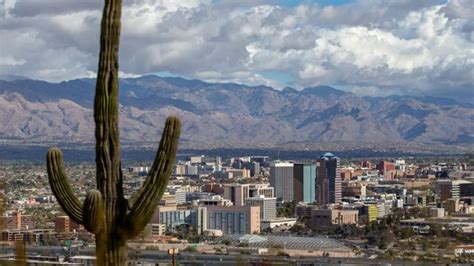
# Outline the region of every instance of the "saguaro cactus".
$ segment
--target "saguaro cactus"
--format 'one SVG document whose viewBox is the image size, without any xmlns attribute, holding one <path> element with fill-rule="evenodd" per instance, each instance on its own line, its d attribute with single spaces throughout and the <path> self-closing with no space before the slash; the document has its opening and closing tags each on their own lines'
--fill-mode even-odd
<svg viewBox="0 0 474 266">
<path fill-rule="evenodd" d="M 180 131 L 180 120 L 176 117 L 169 117 L 166 121 L 161 141 L 154 161 L 148 176 L 138 193 L 137 200 L 130 206 L 123 193 L 120 155 L 118 97 L 118 58 L 120 31 L 121 7 L 121 0 L 106 0 L 101 24 L 100 55 L 94 109 L 96 148 L 96 172 L 97 190 L 91 190 L 87 194 L 83 204 L 75 197 L 66 177 L 63 164 L 62 153 L 58 148 L 51 148 L 47 154 L 47 168 L 50 186 L 60 205 L 70 218 L 76 222 L 84 225 L 87 230 L 95 234 L 96 238 L 96 245 L 97 265 L 127 265 L 127 248 L 126 241 L 140 233 L 152 216 L 155 208 L 164 191 L 172 171 L 176 153 Z"/>
</svg>

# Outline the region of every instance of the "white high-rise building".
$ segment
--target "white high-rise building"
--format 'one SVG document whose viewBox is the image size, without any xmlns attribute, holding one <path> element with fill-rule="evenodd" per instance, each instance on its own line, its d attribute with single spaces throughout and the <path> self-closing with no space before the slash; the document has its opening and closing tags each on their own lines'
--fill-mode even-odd
<svg viewBox="0 0 474 266">
<path fill-rule="evenodd" d="M 293 163 L 285 162 L 273 162 L 270 166 L 270 186 L 274 187 L 277 200 L 282 201 L 293 201 L 294 197 L 293 192 L 294 188 L 293 187 L 293 181 L 294 177 L 293 172 Z"/>
</svg>

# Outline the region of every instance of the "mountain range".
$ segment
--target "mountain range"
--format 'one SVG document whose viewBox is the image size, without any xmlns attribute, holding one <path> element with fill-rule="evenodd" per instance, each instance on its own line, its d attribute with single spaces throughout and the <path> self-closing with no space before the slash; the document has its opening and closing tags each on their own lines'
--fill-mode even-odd
<svg viewBox="0 0 474 266">
<path fill-rule="evenodd" d="M 120 79 L 120 114 L 121 140 L 128 142 L 156 142 L 160 137 L 165 118 L 169 115 L 177 115 L 183 119 L 182 142 L 204 147 L 208 145 L 263 144 L 272 145 L 291 142 L 318 142 L 322 143 L 339 142 L 457 144 L 474 144 L 474 104 L 462 103 L 443 98 L 404 96 L 374 97 L 362 97 L 327 86 L 321 86 L 297 90 L 290 88 L 279 90 L 264 86 L 251 86 L 229 83 L 209 83 L 197 80 L 189 80 L 177 77 L 160 77 L 151 75 L 135 78 Z M 95 79 L 79 79 L 56 83 L 20 78 L 9 77 L 0 80 L 0 139 L 7 140 L 82 142 L 93 141 L 94 135 L 93 113 L 92 109 L 95 87 Z"/>
</svg>

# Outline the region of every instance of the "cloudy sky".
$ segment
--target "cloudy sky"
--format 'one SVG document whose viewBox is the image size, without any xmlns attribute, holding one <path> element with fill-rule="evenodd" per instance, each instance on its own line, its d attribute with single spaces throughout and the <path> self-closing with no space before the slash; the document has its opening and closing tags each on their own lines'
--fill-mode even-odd
<svg viewBox="0 0 474 266">
<path fill-rule="evenodd" d="M 278 0 L 124 0 L 120 67 L 123 77 L 155 73 L 195 78 L 213 82 L 235 82 L 253 85 L 263 84 L 279 88 L 290 86 L 298 88 L 321 85 L 330 85 L 363 95 L 411 94 L 455 97 L 473 102 L 474 84 L 474 0 L 392 0 L 322 0 L 318 1 Z M 3 0 L 0 4 L 0 74 L 10 74 L 51 81 L 58 81 L 94 76 L 97 67 L 98 41 L 102 1 L 98 0 Z"/>
</svg>

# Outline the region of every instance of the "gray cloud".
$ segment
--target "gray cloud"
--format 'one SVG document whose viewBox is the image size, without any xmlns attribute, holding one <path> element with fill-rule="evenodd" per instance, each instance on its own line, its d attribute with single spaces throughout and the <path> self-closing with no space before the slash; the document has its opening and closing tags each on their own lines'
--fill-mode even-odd
<svg viewBox="0 0 474 266">
<path fill-rule="evenodd" d="M 23 0 L 6 0 L 14 3 L 12 7 L 9 12 L 12 15 L 18 17 L 33 17 L 39 15 L 54 15 L 60 13 L 73 13 L 82 11 L 93 10 L 97 10 L 102 7 L 103 4 L 99 1 L 91 0 L 82 0 L 78 1 L 72 0 L 43 0 L 39 1 Z"/>
<path fill-rule="evenodd" d="M 124 1 L 121 55 L 121 71 L 125 74 L 143 74 L 162 71 L 168 71 L 191 77 L 214 81 L 227 81 L 283 87 L 287 85 L 260 73 L 267 71 L 285 72 L 294 77 L 293 83 L 300 87 L 328 84 L 341 86 L 362 94 L 422 94 L 472 97 L 474 60 L 473 43 L 474 38 L 472 17 L 474 13 L 472 0 L 432 1 L 386 1 L 362 0 L 353 4 L 338 6 L 320 6 L 316 4 L 305 4 L 294 7 L 278 6 L 272 1 L 222 1 L 215 3 L 210 0 L 136 0 Z M 24 1 L 6 0 L 0 7 L 0 71 L 4 74 L 14 74 L 55 81 L 95 75 L 97 63 L 99 25 L 102 5 L 96 1 Z"/>
</svg>

